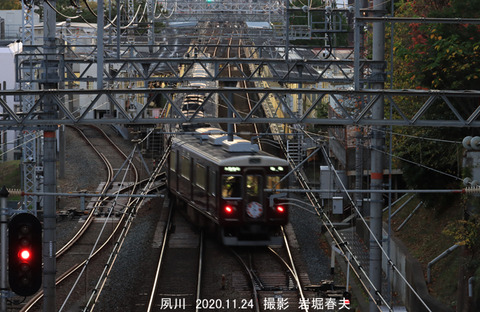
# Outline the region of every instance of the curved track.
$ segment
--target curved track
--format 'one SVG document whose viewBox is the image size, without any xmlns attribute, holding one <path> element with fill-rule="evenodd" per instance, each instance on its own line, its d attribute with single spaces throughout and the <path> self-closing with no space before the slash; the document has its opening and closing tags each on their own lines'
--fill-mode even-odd
<svg viewBox="0 0 480 312">
<path fill-rule="evenodd" d="M 87 233 L 91 235 L 87 230 L 91 227 L 100 208 L 107 205 L 109 200 L 111 200 L 101 194 L 88 214 L 81 227 L 69 241 L 57 251 L 56 255 L 57 261 L 57 268 L 66 267 L 56 281 L 56 286 L 63 282 L 75 272 L 87 264 L 91 258 L 95 257 L 109 241 L 113 238 L 123 221 L 123 214 L 118 222 L 116 227 L 110 236 L 106 238 L 103 244 L 97 249 L 91 252 L 86 260 L 79 262 L 72 266 L 70 263 L 79 261 L 70 259 L 65 260 L 66 265 L 59 263 L 61 258 L 65 257 L 74 246 L 78 245 L 80 241 L 84 239 Z M 77 127 L 73 127 L 88 144 L 102 161 L 106 167 L 107 173 L 106 181 L 102 188 L 100 193 L 103 194 L 111 188 L 115 180 L 114 167 L 120 165 L 113 153 L 118 153 L 127 163 L 132 164 L 128 157 L 99 127 L 82 127 L 83 130 Z M 21 311 L 31 311 L 34 307 L 43 297 L 43 291 L 40 291 L 30 299 L 30 301 L 25 305 Z M 138 171 L 135 166 L 131 166 L 133 178 L 132 186 L 127 188 L 131 194 L 135 194 L 138 183 Z M 95 133 L 85 134 L 85 132 L 93 132 Z M 98 150 L 100 145 L 103 151 Z M 104 154 L 110 153 L 108 157 Z M 125 191 L 120 189 L 118 192 Z M 110 214 L 114 208 L 112 207 Z"/>
</svg>

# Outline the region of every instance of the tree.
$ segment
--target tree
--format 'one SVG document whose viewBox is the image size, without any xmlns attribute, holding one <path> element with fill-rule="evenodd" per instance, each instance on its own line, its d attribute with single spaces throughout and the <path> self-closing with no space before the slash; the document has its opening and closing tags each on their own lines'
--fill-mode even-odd
<svg viewBox="0 0 480 312">
<path fill-rule="evenodd" d="M 413 24 L 397 25 L 395 29 L 394 42 L 394 88 L 441 89 L 478 89 L 480 85 L 480 29 L 478 25 L 458 24 Z M 454 144 L 420 140 L 410 137 L 395 138 L 394 144 L 396 155 L 436 169 L 442 172 L 456 176 L 460 175 L 459 164 L 460 160 L 459 149 Z M 404 0 L 398 2 L 395 16 L 439 17 L 475 17 L 480 15 L 480 2 L 476 0 L 459 1 Z M 457 182 L 449 177 L 409 163 L 404 163 L 402 167 L 407 184 L 413 188 L 447 188 L 452 186 Z M 469 129 L 435 128 L 416 128 L 395 129 L 395 131 L 419 137 L 439 138 L 445 140 L 460 141 L 467 135 L 471 134 Z M 450 110 L 441 101 L 433 103 L 427 114 L 428 119 L 447 120 L 453 117 Z M 451 103 L 461 114 L 467 116 L 479 105 L 464 98 Z M 415 100 L 405 99 L 410 107 L 412 116 L 420 107 L 424 99 Z"/>
<path fill-rule="evenodd" d="M 0 0 L 0 10 L 17 10 L 21 9 L 21 2 L 19 1 L 4 0 Z"/>
</svg>

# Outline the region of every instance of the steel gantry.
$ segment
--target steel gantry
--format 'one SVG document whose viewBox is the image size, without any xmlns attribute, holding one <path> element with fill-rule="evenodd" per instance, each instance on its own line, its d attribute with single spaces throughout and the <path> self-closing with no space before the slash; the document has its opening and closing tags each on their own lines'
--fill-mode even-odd
<svg viewBox="0 0 480 312">
<path fill-rule="evenodd" d="M 52 17 L 47 16 L 50 36 L 45 46 L 37 47 L 32 45 L 17 57 L 17 77 L 19 83 L 38 83 L 44 86 L 43 90 L 23 89 L 0 91 L 0 129 L 47 130 L 46 162 L 48 166 L 48 187 L 53 195 L 55 180 L 55 126 L 67 124 L 113 124 L 148 125 L 189 123 L 267 123 L 275 126 L 277 134 L 285 124 L 312 124 L 330 126 L 360 125 L 387 126 L 480 127 L 480 90 L 384 90 L 385 62 L 380 50 L 385 45 L 380 31 L 386 21 L 382 10 L 374 9 L 371 16 L 365 17 L 359 13 L 369 11 L 364 8 L 337 8 L 333 6 L 312 7 L 312 1 L 305 0 L 303 7 L 298 7 L 288 0 L 247 0 L 205 1 L 171 0 L 148 2 L 148 23 L 151 27 L 146 36 L 134 36 L 139 25 L 133 0 L 123 0 L 127 5 L 127 16 L 124 20 L 118 16 L 115 32 L 113 23 L 109 23 L 109 45 L 103 45 L 103 39 L 94 46 L 71 43 L 67 46 L 56 46 L 52 36 Z M 214 58 L 204 51 L 210 44 L 203 41 L 209 30 L 222 27 L 225 23 L 236 24 L 218 36 L 247 38 L 241 45 L 245 56 L 232 59 Z M 230 118 L 195 114 L 187 117 L 178 107 L 178 101 L 187 94 L 205 94 L 204 106 L 213 98 L 220 98 L 232 113 Z M 332 48 L 332 39 L 336 34 L 348 32 L 349 27 L 355 31 L 354 48 L 340 57 Z M 231 95 L 236 92 L 253 94 L 257 100 L 249 111 L 236 110 Z M 289 42 L 296 39 L 324 39 L 324 44 L 315 49 L 300 49 Z M 19 111 L 8 106 L 4 98 L 13 96 L 33 100 Z M 293 112 L 288 99 L 295 96 L 310 99 L 310 105 L 303 110 Z M 374 47 L 367 47 L 361 42 L 366 23 L 378 34 L 373 36 Z M 214 87 L 195 89 L 185 87 L 185 83 L 193 80 L 218 81 Z M 49 211 L 50 222 L 44 244 L 54 244 L 54 212 Z M 222 82 L 253 81 L 255 88 L 222 87 Z M 328 118 L 318 118 L 313 112 L 322 105 L 328 105 L 332 113 Z M 205 68 L 206 78 L 192 77 L 191 72 L 196 65 Z M 99 119 L 95 112 L 105 109 L 106 103 L 116 112 Z M 50 263 L 46 289 L 52 289 L 54 264 Z M 228 66 L 240 74 L 231 79 L 222 74 Z M 449 112 L 440 120 L 430 113 L 434 108 Z M 103 38 L 103 19 L 93 37 Z M 130 111 L 127 100 L 135 98 L 136 110 Z M 53 306 L 55 293 L 51 290 L 47 306 Z M 154 26 L 157 21 L 166 26 L 157 33 Z M 48 207 L 54 208 L 54 196 L 48 196 Z M 376 50 L 375 56 L 369 59 L 367 51 Z M 384 107 L 390 107 L 390 113 L 383 115 Z M 67 84 L 67 89 L 59 89 L 57 85 Z M 177 23 L 184 23 L 182 28 L 172 27 Z M 381 168 L 376 168 L 377 180 Z M 376 0 L 374 4 L 381 5 L 382 1 Z M 155 114 L 154 110 L 168 113 Z M 295 20 L 306 21 L 299 25 Z M 478 23 L 478 19 L 466 22 Z M 372 297 L 379 285 L 375 285 Z M 234 31 L 240 27 L 245 31 Z"/>
<path fill-rule="evenodd" d="M 27 91 L 0 91 L 0 106 L 4 111 L 0 119 L 0 126 L 7 128 L 35 128 L 47 125 L 75 124 L 168 124 L 186 122 L 270 123 L 291 124 L 301 123 L 332 126 L 353 125 L 459 127 L 480 127 L 480 107 L 478 103 L 480 99 L 480 91 L 400 90 L 352 90 L 264 88 L 215 88 L 194 89 L 183 87 L 175 88 L 143 88 L 100 90 L 49 90 Z M 187 118 L 176 105 L 175 98 L 183 95 L 204 93 L 207 99 L 217 94 L 234 112 L 234 117 L 215 118 L 206 116 L 194 115 Z M 237 111 L 227 96 L 232 92 L 255 94 L 259 99 L 251 111 L 245 112 Z M 37 97 L 35 103 L 29 111 L 15 112 L 8 108 L 3 98 L 3 96 L 27 95 Z M 301 115 L 292 112 L 285 100 L 285 95 L 306 94 L 312 97 L 312 105 Z M 322 118 L 312 117 L 311 112 L 327 97 L 331 98 L 330 104 L 341 118 Z M 79 112 L 71 112 L 65 104 L 64 98 L 71 96 L 91 96 L 92 100 Z M 105 97 L 113 103 L 118 113 L 118 117 L 97 119 L 93 115 L 94 110 L 101 108 L 104 104 L 101 99 Z M 61 118 L 45 119 L 36 119 L 44 114 L 42 104 L 46 96 L 51 96 L 57 110 L 65 115 Z M 386 118 L 376 119 L 372 117 L 372 108 L 381 97 L 385 97 L 386 105 L 391 105 L 394 113 Z M 162 110 L 171 104 L 170 115 L 159 118 L 149 115 L 149 103 L 160 96 L 166 105 L 158 108 Z M 145 100 L 136 102 L 141 105 L 137 113 L 133 115 L 125 109 L 124 103 L 119 102 L 118 98 L 126 98 L 133 95 Z M 272 100 L 276 101 L 280 104 L 270 117 L 260 117 L 260 110 Z M 445 111 L 450 113 L 445 120 L 432 119 L 428 113 L 433 108 L 443 107 Z M 405 98 L 417 98 L 420 105 L 413 111 Z M 359 101 L 364 101 L 363 108 L 359 109 L 354 105 Z M 279 107 L 283 107 L 281 114 Z"/>
</svg>

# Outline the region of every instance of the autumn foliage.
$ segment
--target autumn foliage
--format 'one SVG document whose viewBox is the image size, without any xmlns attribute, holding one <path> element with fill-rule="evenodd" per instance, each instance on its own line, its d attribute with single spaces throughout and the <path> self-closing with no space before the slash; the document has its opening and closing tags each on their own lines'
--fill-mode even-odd
<svg viewBox="0 0 480 312">
<path fill-rule="evenodd" d="M 426 24 L 413 23 L 399 26 L 394 46 L 394 53 L 398 70 L 400 80 L 413 84 L 417 88 L 458 90 L 473 89 L 478 89 L 480 81 L 480 25 L 470 24 L 466 21 L 465 23 L 446 24 L 442 23 Z M 404 0 L 399 2 L 396 11 L 397 16 L 445 18 L 472 18 L 480 16 L 480 1 L 457 1 Z"/>
</svg>

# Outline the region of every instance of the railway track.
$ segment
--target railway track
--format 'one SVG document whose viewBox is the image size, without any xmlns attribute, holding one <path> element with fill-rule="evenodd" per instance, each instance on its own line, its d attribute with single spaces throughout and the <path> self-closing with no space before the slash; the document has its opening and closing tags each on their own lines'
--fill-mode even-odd
<svg viewBox="0 0 480 312">
<path fill-rule="evenodd" d="M 310 284 L 306 273 L 299 273 L 286 239 L 286 247 L 279 249 L 255 248 L 254 252 L 242 250 L 247 254 L 238 256 L 246 264 L 243 269 L 236 265 L 237 262 L 226 249 L 215 242 L 206 240 L 203 270 L 198 269 L 200 261 L 196 255 L 201 253 L 196 248 L 199 238 L 187 233 L 183 229 L 174 235 L 183 234 L 188 247 L 178 247 L 171 249 L 168 237 L 171 233 L 171 226 L 167 226 L 164 232 L 164 239 L 162 243 L 161 260 L 157 270 L 155 281 L 147 281 L 154 285 L 153 290 L 141 291 L 143 298 L 135 311 L 149 311 L 182 309 L 188 311 L 194 311 L 202 309 L 233 311 L 233 310 L 262 311 L 279 309 L 289 311 L 309 310 L 308 305 L 299 309 L 299 303 L 305 303 L 311 299 L 318 299 L 313 291 L 304 292 L 304 285 Z M 199 53 L 209 57 L 225 57 L 234 58 L 242 55 L 241 42 L 234 42 L 233 36 L 226 42 L 213 34 Z M 248 92 L 244 94 L 232 94 L 232 102 L 236 113 L 248 115 L 258 99 L 251 98 Z M 248 139 L 258 136 L 260 131 L 253 125 L 234 125 L 234 132 Z M 237 74 L 233 66 L 228 66 L 224 73 L 233 79 Z M 228 112 L 225 104 L 219 103 L 219 116 L 226 116 Z M 258 108 L 255 114 L 263 114 L 262 109 Z M 176 269 L 166 269 L 173 263 Z M 201 278 L 194 273 L 202 271 Z M 234 80 L 235 85 L 227 85 L 231 88 L 238 85 Z M 219 33 L 226 30 L 218 29 Z M 240 87 L 247 88 L 248 84 Z M 236 45 L 239 49 L 232 49 Z"/>
<path fill-rule="evenodd" d="M 252 295 L 253 311 L 257 312 L 275 309 L 287 311 L 300 311 L 309 309 L 299 309 L 299 302 L 305 302 L 307 297 L 314 298 L 314 293 L 304 291 L 304 285 L 309 284 L 308 275 L 297 273 L 297 266 L 294 255 L 293 255 L 286 235 L 282 228 L 285 245 L 277 248 L 267 247 L 255 249 L 233 249 L 232 252 L 242 266 L 248 278 Z"/>
<path fill-rule="evenodd" d="M 276 248 L 259 247 L 249 248 L 228 248 L 219 244 L 215 239 L 208 238 L 204 240 L 203 235 L 189 223 L 173 211 L 170 204 L 168 215 L 164 209 L 163 236 L 156 270 L 151 275 L 156 277 L 145 284 L 153 285 L 146 296 L 143 290 L 139 291 L 140 296 L 135 311 L 155 311 L 162 310 L 171 311 L 181 309 L 187 311 L 211 310 L 228 311 L 240 310 L 251 311 L 267 311 L 271 300 L 278 306 L 281 298 L 286 306 L 285 311 L 298 311 L 298 302 L 305 299 L 304 285 L 309 283 L 307 275 L 297 273 L 295 258 L 292 254 L 285 234 L 286 246 Z M 313 297 L 313 292 L 307 292 L 308 296 Z"/>
<path fill-rule="evenodd" d="M 104 231 L 106 223 L 100 223 L 94 222 L 99 214 L 104 214 L 103 208 L 110 207 L 108 214 L 109 216 L 115 211 L 116 205 L 120 202 L 114 201 L 115 204 L 110 203 L 111 199 L 101 195 L 99 195 L 79 229 L 75 234 L 65 245 L 58 249 L 56 254 L 57 262 L 57 269 L 60 274 L 56 281 L 57 288 L 61 283 L 62 286 L 57 293 L 57 305 L 60 309 L 62 300 L 60 296 L 65 288 L 66 281 L 82 268 L 86 267 L 94 257 L 96 257 L 114 236 L 121 227 L 123 216 L 114 221 L 110 221 L 111 225 L 111 232 Z M 84 129 L 75 128 L 105 165 L 107 174 L 106 181 L 102 187 L 100 193 L 103 194 L 110 190 L 116 179 L 115 168 L 122 168 L 123 166 L 117 159 L 119 154 L 129 163 L 128 156 L 124 154 L 102 130 L 96 127 L 82 128 Z M 22 311 L 34 311 L 39 305 L 43 297 L 43 290 L 33 296 L 30 300 L 22 309 Z M 116 192 L 123 192 L 127 191 L 133 194 L 138 186 L 138 170 L 132 165 L 132 172 L 133 180 L 127 188 L 120 187 Z M 129 205 L 130 199 L 121 204 L 125 207 Z M 102 235 L 97 234 L 102 231 Z M 101 147 L 102 151 L 98 148 Z"/>
<path fill-rule="evenodd" d="M 165 223 L 163 238 L 153 281 L 149 284 L 152 285 L 148 298 L 148 303 L 139 302 L 138 306 L 140 311 L 176 310 L 180 309 L 190 311 L 194 311 L 197 303 L 200 297 L 200 285 L 202 274 L 202 269 L 203 247 L 204 237 L 203 233 L 197 230 L 175 211 L 174 204 L 170 202 L 168 216 Z"/>
</svg>

